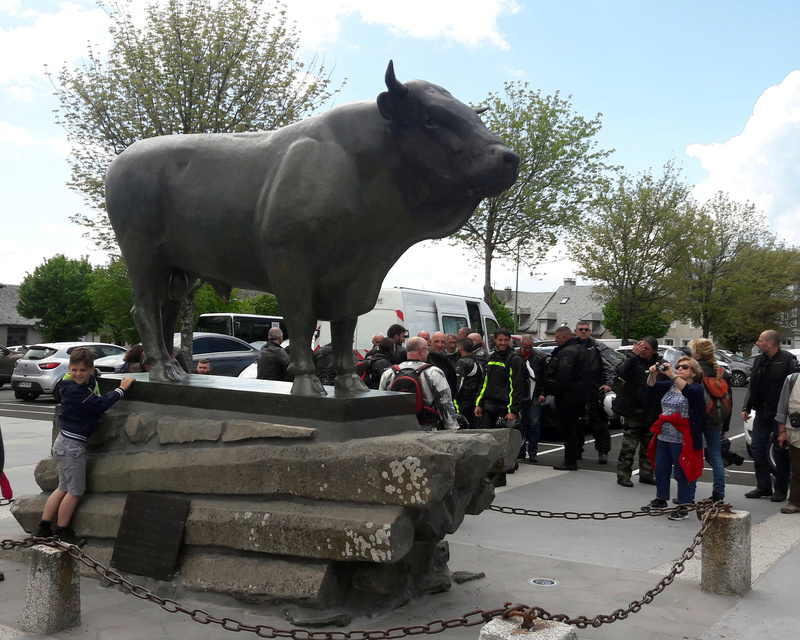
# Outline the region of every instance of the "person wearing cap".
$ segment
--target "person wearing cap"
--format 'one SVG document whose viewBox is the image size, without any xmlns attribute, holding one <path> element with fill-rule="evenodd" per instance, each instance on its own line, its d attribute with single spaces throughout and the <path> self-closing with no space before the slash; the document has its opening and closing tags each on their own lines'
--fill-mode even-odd
<svg viewBox="0 0 800 640">
<path fill-rule="evenodd" d="M 623 418 L 623 437 L 617 465 L 617 483 L 624 487 L 633 487 L 632 477 L 634 460 L 638 448 L 639 470 L 639 483 L 655 485 L 655 479 L 652 466 L 647 456 L 647 451 L 653 435 L 650 429 L 660 413 L 660 400 L 647 384 L 650 367 L 666 362 L 658 353 L 658 340 L 651 335 L 635 343 L 626 360 L 617 366 L 617 375 L 622 383 L 611 408 Z M 667 380 L 666 376 L 659 374 L 658 380 Z"/>
</svg>

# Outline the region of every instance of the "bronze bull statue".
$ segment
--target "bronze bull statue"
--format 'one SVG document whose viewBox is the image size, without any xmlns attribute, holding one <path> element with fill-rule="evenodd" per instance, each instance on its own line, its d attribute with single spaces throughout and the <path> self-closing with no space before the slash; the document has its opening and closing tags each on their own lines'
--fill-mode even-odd
<svg viewBox="0 0 800 640">
<path fill-rule="evenodd" d="M 106 177 L 106 208 L 127 264 L 133 290 L 133 317 L 151 365 L 151 380 L 180 381 L 186 375 L 174 360 L 171 342 L 182 298 L 197 279 L 206 280 L 225 299 L 234 286 L 275 293 L 292 339 L 293 394 L 324 394 L 312 361 L 311 338 L 319 319 L 330 320 L 337 391 L 367 391 L 354 369 L 352 345 L 357 317 L 373 308 L 386 273 L 409 247 L 421 240 L 448 236 L 463 226 L 483 198 L 499 194 L 515 182 L 520 159 L 486 128 L 476 112 L 439 86 L 420 80 L 399 83 L 390 61 L 385 78 L 387 89 L 376 100 L 349 103 L 272 132 L 162 136 L 138 141 L 113 160 Z"/>
</svg>

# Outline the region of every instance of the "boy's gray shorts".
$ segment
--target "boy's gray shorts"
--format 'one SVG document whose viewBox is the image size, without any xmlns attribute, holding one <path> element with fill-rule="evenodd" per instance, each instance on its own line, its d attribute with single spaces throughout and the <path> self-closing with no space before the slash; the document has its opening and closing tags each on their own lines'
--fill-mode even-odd
<svg viewBox="0 0 800 640">
<path fill-rule="evenodd" d="M 86 444 L 82 442 L 66 437 L 60 432 L 52 446 L 52 455 L 57 459 L 59 480 L 58 490 L 63 491 L 74 496 L 82 496 L 85 491 L 86 467 Z"/>
</svg>

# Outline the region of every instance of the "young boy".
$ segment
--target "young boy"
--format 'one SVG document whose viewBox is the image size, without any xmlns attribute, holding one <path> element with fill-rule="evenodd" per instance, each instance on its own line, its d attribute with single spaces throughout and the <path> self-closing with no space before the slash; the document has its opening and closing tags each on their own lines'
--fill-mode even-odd
<svg viewBox="0 0 800 640">
<path fill-rule="evenodd" d="M 42 519 L 36 531 L 37 537 L 50 537 L 54 535 L 64 542 L 81 546 L 85 541 L 77 538 L 69 526 L 80 496 L 84 494 L 86 475 L 86 443 L 96 427 L 100 416 L 121 398 L 133 382 L 134 378 L 124 378 L 119 387 L 105 396 L 100 396 L 94 374 L 94 350 L 87 347 L 77 347 L 71 352 L 68 372 L 59 383 L 60 399 L 60 409 L 58 424 L 61 430 L 52 447 L 52 453 L 58 462 L 59 484 L 46 503 Z M 55 532 L 51 529 L 54 518 L 56 522 Z"/>
</svg>

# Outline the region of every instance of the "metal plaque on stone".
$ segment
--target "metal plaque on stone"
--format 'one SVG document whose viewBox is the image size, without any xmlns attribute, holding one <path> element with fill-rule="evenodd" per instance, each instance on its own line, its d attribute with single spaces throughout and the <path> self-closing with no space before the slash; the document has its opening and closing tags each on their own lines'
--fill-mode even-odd
<svg viewBox="0 0 800 640">
<path fill-rule="evenodd" d="M 142 492 L 132 492 L 128 494 L 110 565 L 115 569 L 170 582 L 173 576 L 191 501 L 182 499 Z"/>
</svg>

